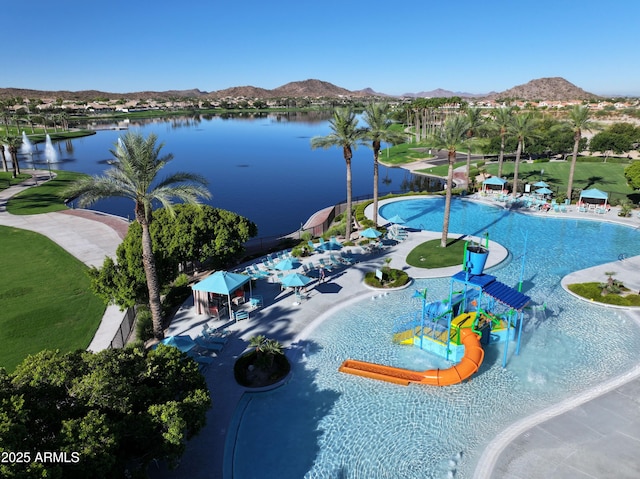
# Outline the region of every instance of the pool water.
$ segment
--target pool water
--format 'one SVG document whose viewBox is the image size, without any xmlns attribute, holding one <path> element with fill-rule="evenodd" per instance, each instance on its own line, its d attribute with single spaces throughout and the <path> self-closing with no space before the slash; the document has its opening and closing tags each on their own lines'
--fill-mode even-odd
<svg viewBox="0 0 640 479">
<path fill-rule="evenodd" d="M 510 344 L 507 369 L 501 367 L 503 344 L 489 346 L 479 373 L 466 383 L 442 388 L 413 385 L 405 387 L 338 373 L 338 368 L 346 357 L 420 370 L 447 366 L 441 359 L 415 348 L 394 345 L 391 340 L 393 319 L 420 308 L 419 300 L 411 297 L 415 289 L 428 287 L 430 300 L 448 296 L 449 279 L 418 280 L 415 287 L 372 300 L 364 300 L 340 310 L 317 326 L 310 338 L 301 338 L 297 345 L 303 351 L 293 365 L 293 376 L 287 385 L 269 393 L 247 394 L 238 410 L 242 411 L 233 458 L 233 477 L 237 479 L 274 477 L 281 478 L 469 478 L 484 447 L 502 429 L 521 418 L 623 372 L 631 366 L 640 347 L 640 328 L 617 311 L 579 301 L 560 288 L 560 278 L 572 271 L 615 260 L 622 251 L 630 256 L 640 254 L 640 231 L 613 224 L 546 217 L 533 217 L 463 200 L 453 200 L 450 233 L 459 233 L 481 236 L 488 231 L 491 239 L 504 245 L 512 253 L 508 261 L 490 271 L 504 283 L 515 286 L 520 278 L 526 238 L 523 291 L 532 298 L 533 309 L 527 311 L 520 356 L 514 356 L 514 343 Z M 441 230 L 443 200 L 430 198 L 389 203 L 381 208 L 381 216 L 388 218 L 396 214 L 407 220 L 407 226 L 435 230 Z"/>
</svg>

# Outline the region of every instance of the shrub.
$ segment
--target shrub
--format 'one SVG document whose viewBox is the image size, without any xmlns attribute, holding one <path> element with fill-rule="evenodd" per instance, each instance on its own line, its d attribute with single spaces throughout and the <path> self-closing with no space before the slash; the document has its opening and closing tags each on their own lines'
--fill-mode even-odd
<svg viewBox="0 0 640 479">
<path fill-rule="evenodd" d="M 139 306 L 137 309 L 135 332 L 136 330 L 136 338 L 141 341 L 145 342 L 153 337 L 153 327 L 152 316 L 150 311 L 147 306 Z"/>
<path fill-rule="evenodd" d="M 365 284 L 377 288 L 394 288 L 403 286 L 407 284 L 409 280 L 409 277 L 407 273 L 401 270 L 389 268 L 383 268 L 382 273 L 382 282 L 376 277 L 376 273 L 372 271 L 365 274 Z"/>
</svg>

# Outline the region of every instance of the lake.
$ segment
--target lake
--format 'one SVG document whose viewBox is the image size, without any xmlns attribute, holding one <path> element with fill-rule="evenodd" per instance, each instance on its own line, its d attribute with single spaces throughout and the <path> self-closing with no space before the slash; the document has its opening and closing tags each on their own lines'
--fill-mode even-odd
<svg viewBox="0 0 640 479">
<path fill-rule="evenodd" d="M 174 158 L 165 168 L 166 173 L 185 171 L 201 174 L 208 180 L 212 198 L 207 204 L 238 213 L 258 224 L 259 237 L 276 236 L 296 231 L 314 212 L 346 200 L 346 169 L 341 149 L 311 150 L 310 143 L 311 137 L 328 135 L 330 131 L 327 114 L 269 113 L 251 117 L 231 116 L 212 116 L 176 117 L 95 125 L 99 129 L 95 135 L 53 143 L 57 153 L 57 162 L 51 164 L 51 168 L 94 174 L 100 173 L 109 167 L 108 162 L 113 158 L 109 151 L 126 131 L 112 129 L 116 126 L 139 132 L 145 136 L 155 132 L 159 143 L 165 143 L 160 155 L 172 154 Z M 355 150 L 352 165 L 353 197 L 371 196 L 373 191 L 373 154 L 370 148 L 361 145 Z M 400 168 L 388 168 L 380 165 L 380 193 L 415 190 L 417 183 L 421 189 L 426 189 L 425 178 Z M 95 204 L 93 209 L 132 218 L 133 206 L 130 200 L 110 199 Z M 42 143 L 33 157 L 37 167 L 47 168 Z M 439 183 L 430 187 L 438 189 Z"/>
</svg>

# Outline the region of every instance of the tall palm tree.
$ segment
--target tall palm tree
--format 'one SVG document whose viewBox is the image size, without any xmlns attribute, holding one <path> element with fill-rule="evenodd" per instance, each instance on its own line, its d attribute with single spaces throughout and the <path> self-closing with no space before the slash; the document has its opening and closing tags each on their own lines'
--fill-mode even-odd
<svg viewBox="0 0 640 479">
<path fill-rule="evenodd" d="M 582 130 L 585 129 L 589 130 L 590 123 L 590 111 L 588 106 L 580 105 L 574 105 L 570 111 L 569 118 L 570 124 L 574 133 L 574 143 L 572 155 L 572 159 L 569 173 L 567 189 L 567 197 L 571 202 L 574 176 L 579 145 L 582 138 Z"/>
<path fill-rule="evenodd" d="M 392 122 L 389 118 L 389 106 L 387 102 L 379 103 L 372 103 L 366 105 L 363 118 L 367 126 L 364 132 L 364 139 L 370 141 L 373 152 L 374 159 L 373 180 L 373 222 L 377 224 L 378 218 L 378 191 L 379 175 L 378 171 L 379 163 L 379 153 L 381 146 L 381 142 L 394 143 L 399 143 L 405 140 L 405 136 L 402 132 L 390 130 Z"/>
<path fill-rule="evenodd" d="M 520 157 L 526 142 L 536 137 L 535 130 L 537 123 L 534 116 L 530 113 L 521 113 L 514 116 L 509 127 L 509 132 L 517 138 L 517 145 L 515 162 L 514 167 L 513 188 L 512 193 L 513 197 L 517 196 L 518 190 L 518 178 Z"/>
<path fill-rule="evenodd" d="M 311 139 L 311 149 L 321 148 L 326 149 L 333 147 L 340 147 L 343 151 L 343 155 L 346 165 L 347 200 L 346 219 L 346 239 L 350 239 L 352 228 L 352 183 L 351 162 L 353 155 L 353 149 L 356 149 L 358 142 L 362 140 L 363 134 L 363 130 L 357 127 L 358 121 L 355 114 L 351 108 L 338 108 L 334 110 L 333 116 L 329 123 L 332 133 L 323 137 L 315 137 Z"/>
<path fill-rule="evenodd" d="M 13 177 L 15 178 L 22 173 L 21 172 L 18 157 L 18 152 L 23 142 L 21 137 L 13 136 L 7 136 L 2 140 L 7 146 L 10 154 L 13 168 Z"/>
<path fill-rule="evenodd" d="M 446 197 L 442 230 L 441 247 L 445 248 L 447 244 L 453 184 L 453 176 L 454 166 L 456 159 L 456 151 L 464 147 L 467 141 L 467 132 L 470 128 L 465 115 L 456 115 L 448 117 L 435 139 L 438 147 L 446 148 L 448 152 L 448 168 Z"/>
<path fill-rule="evenodd" d="M 205 188 L 207 181 L 199 175 L 177 172 L 159 181 L 158 173 L 174 156 L 170 154 L 160 157 L 160 151 L 164 144 L 156 145 L 157 137 L 151 133 L 146 139 L 139 133 L 130 132 L 116 142 L 115 149 L 109 150 L 115 158 L 113 167 L 104 172 L 102 176 L 87 177 L 76 181 L 62 193 L 68 198 L 78 198 L 79 206 L 88 206 L 98 200 L 111 197 L 121 197 L 133 199 L 135 218 L 142 228 L 142 258 L 149 295 L 149 304 L 152 315 L 154 338 L 163 339 L 163 321 L 160 298 L 160 289 L 149 226 L 153 219 L 152 209 L 154 203 L 159 203 L 169 211 L 173 211 L 173 199 L 188 203 L 198 203 L 200 198 L 210 198 L 210 192 Z"/>
<path fill-rule="evenodd" d="M 493 124 L 498 130 L 500 135 L 501 141 L 498 166 L 498 177 L 502 177 L 502 173 L 505 145 L 505 139 L 509 129 L 509 126 L 512 122 L 513 114 L 514 112 L 513 107 L 506 107 L 502 108 L 497 108 L 492 111 L 493 119 Z"/>
<path fill-rule="evenodd" d="M 468 124 L 468 129 L 466 133 L 468 141 L 475 136 L 478 128 L 482 125 L 483 119 L 480 108 L 468 108 L 466 111 L 466 120 Z M 472 144 L 468 143 L 467 148 L 467 162 L 466 167 L 467 189 L 469 190 L 471 183 L 470 173 L 471 163 L 471 145 Z"/>
</svg>

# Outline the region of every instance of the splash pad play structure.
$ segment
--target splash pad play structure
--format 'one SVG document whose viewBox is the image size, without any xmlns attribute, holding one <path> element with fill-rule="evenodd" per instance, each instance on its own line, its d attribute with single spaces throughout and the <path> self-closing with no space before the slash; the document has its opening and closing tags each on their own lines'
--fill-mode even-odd
<svg viewBox="0 0 640 479">
<path fill-rule="evenodd" d="M 396 318 L 393 330 L 393 341 L 400 345 L 410 345 L 432 353 L 454 363 L 450 368 L 417 371 L 351 359 L 346 359 L 338 369 L 342 372 L 403 385 L 411 383 L 440 386 L 457 384 L 469 378 L 477 372 L 484 358 L 484 347 L 494 343 L 504 343 L 503 367 L 506 366 L 508 347 L 511 341 L 516 340 L 516 354 L 519 354 L 524 316 L 523 310 L 531 298 L 498 281 L 495 276 L 484 274 L 484 268 L 489 253 L 487 240 L 486 245 L 477 244 L 473 245 L 466 244 L 463 270 L 451 277 L 448 298 L 427 303 L 427 291 L 417 291 L 415 296 L 422 299 L 422 308 L 407 317 Z"/>
</svg>

